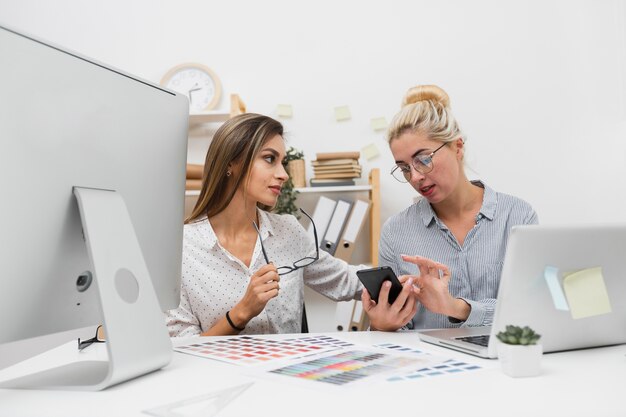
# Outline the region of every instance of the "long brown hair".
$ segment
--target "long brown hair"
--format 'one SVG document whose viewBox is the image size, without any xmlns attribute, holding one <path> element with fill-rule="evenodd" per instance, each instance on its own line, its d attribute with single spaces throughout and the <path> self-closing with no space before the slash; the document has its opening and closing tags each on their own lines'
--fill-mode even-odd
<svg viewBox="0 0 626 417">
<path fill-rule="evenodd" d="M 231 202 L 237 190 L 242 183 L 246 186 L 252 163 L 265 142 L 277 135 L 283 136 L 283 127 L 281 123 L 267 116 L 251 113 L 247 113 L 232 118 L 225 122 L 216 132 L 207 151 L 204 167 L 201 191 L 196 204 L 190 216 L 186 219 L 185 224 L 197 221 L 205 217 L 209 218 L 223 211 Z M 238 164 L 237 172 L 231 170 L 231 164 Z M 268 210 L 272 208 L 259 204 L 259 208 Z"/>
</svg>

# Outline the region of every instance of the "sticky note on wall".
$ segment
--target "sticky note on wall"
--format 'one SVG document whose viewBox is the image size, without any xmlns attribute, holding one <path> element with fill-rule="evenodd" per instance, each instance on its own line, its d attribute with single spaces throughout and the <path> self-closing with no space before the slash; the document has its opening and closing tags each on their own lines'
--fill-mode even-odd
<svg viewBox="0 0 626 417">
<path fill-rule="evenodd" d="M 381 155 L 377 147 L 374 143 L 371 143 L 360 149 L 362 154 L 367 160 L 371 160 Z"/>
<path fill-rule="evenodd" d="M 378 131 L 385 130 L 387 127 L 387 122 L 385 118 L 386 117 L 378 117 L 376 118 L 372 118 L 370 122 L 371 127 L 374 131 Z"/>
<path fill-rule="evenodd" d="M 350 110 L 348 106 L 337 106 L 339 107 L 335 107 L 334 111 L 335 115 L 335 119 L 338 121 L 348 120 L 352 117 L 351 116 Z"/>
<path fill-rule="evenodd" d="M 594 267 L 563 274 L 563 287 L 569 306 L 571 314 L 573 319 L 577 319 L 611 313 L 612 311 L 608 294 L 602 273 L 602 267 Z"/>
<path fill-rule="evenodd" d="M 287 104 L 279 104 L 276 110 L 277 116 L 287 118 L 291 118 L 293 115 L 293 110 L 291 105 Z"/>
</svg>

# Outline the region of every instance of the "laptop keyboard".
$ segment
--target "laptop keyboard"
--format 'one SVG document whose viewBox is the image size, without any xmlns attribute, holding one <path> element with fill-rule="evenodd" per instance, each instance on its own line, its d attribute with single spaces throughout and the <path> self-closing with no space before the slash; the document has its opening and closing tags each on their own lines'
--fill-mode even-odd
<svg viewBox="0 0 626 417">
<path fill-rule="evenodd" d="M 456 340 L 458 340 L 478 345 L 486 347 L 488 346 L 490 336 L 488 335 L 481 335 L 477 336 L 469 336 L 456 338 Z"/>
</svg>

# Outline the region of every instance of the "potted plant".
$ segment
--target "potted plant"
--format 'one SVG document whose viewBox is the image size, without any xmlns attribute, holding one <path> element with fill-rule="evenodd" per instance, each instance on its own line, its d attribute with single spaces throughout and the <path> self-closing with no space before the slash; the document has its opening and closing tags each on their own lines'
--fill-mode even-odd
<svg viewBox="0 0 626 417">
<path fill-rule="evenodd" d="M 504 373 L 513 377 L 526 377 L 539 375 L 541 371 L 540 367 L 542 354 L 542 346 L 538 342 L 542 335 L 536 334 L 529 326 L 521 327 L 508 325 L 504 332 L 500 332 L 495 336 L 499 339 L 498 348 L 498 356 Z"/>
<path fill-rule="evenodd" d="M 302 152 L 291 147 L 287 150 L 286 157 L 287 167 L 286 169 L 289 175 L 289 179 L 283 184 L 280 195 L 274 208 L 274 212 L 281 214 L 292 214 L 299 218 L 298 212 L 298 208 L 295 204 L 298 192 L 295 188 L 305 186 L 304 167 L 304 156 Z M 300 167 L 296 164 L 292 164 L 294 163 L 302 162 L 301 171 L 299 171 Z M 296 181 L 296 177 L 301 175 L 301 181 Z"/>
</svg>

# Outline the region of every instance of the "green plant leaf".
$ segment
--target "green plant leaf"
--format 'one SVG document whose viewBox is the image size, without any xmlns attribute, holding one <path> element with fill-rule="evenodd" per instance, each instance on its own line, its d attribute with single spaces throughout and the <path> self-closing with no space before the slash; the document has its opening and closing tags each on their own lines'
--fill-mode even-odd
<svg viewBox="0 0 626 417">
<path fill-rule="evenodd" d="M 294 214 L 299 220 L 300 216 L 296 213 L 298 213 L 298 207 L 295 205 L 296 197 L 299 192 L 295 190 L 291 178 L 282 185 L 281 193 L 273 210 L 276 214 Z"/>
<path fill-rule="evenodd" d="M 299 160 L 304 159 L 304 154 L 302 151 L 292 147 L 288 147 L 286 154 L 285 161 L 287 163 L 294 160 Z"/>
<path fill-rule="evenodd" d="M 541 336 L 535 333 L 529 326 L 520 327 L 518 326 L 508 325 L 504 327 L 506 328 L 505 332 L 500 332 L 496 335 L 498 339 L 504 343 L 510 344 L 531 345 L 536 344 Z"/>
</svg>

